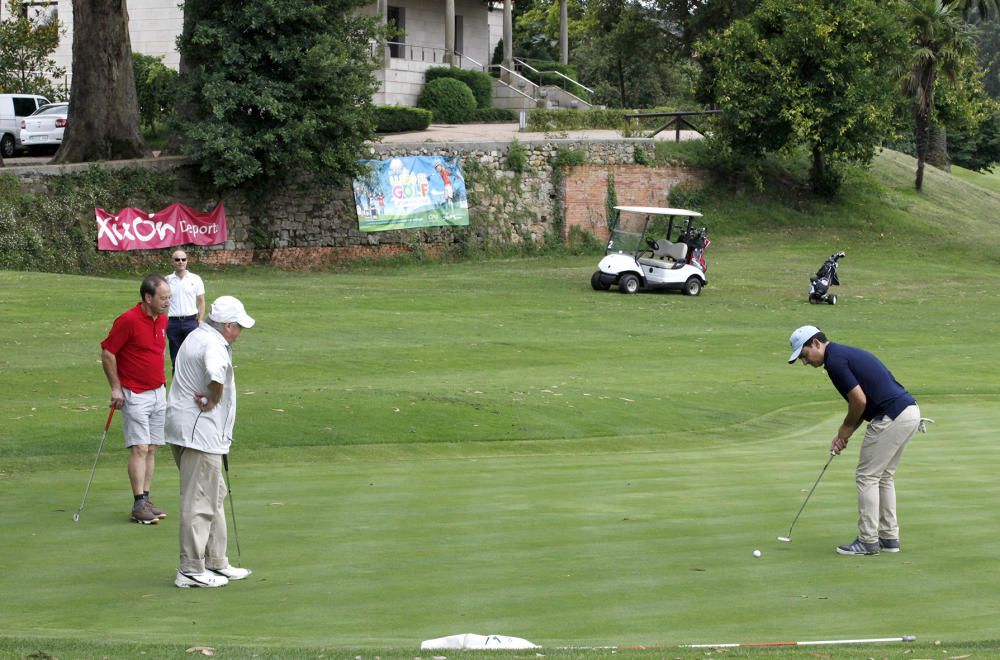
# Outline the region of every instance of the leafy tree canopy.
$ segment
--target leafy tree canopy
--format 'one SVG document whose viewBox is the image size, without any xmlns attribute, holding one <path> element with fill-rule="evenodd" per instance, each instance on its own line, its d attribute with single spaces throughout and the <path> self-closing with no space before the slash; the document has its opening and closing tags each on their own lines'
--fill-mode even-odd
<svg viewBox="0 0 1000 660">
<path fill-rule="evenodd" d="M 25 7 L 20 0 L 6 0 L 8 18 L 0 21 L 0 93 L 30 93 L 43 95 L 54 101 L 65 96 L 53 81 L 61 81 L 65 74 L 65 69 L 57 66 L 50 57 L 58 46 L 62 30 L 58 20 L 29 6 Z"/>
<path fill-rule="evenodd" d="M 372 95 L 378 88 L 370 46 L 381 31 L 374 18 L 359 15 L 355 10 L 367 4 L 364 0 L 188 0 L 185 4 L 185 33 L 179 41 L 187 72 L 184 96 L 189 106 L 179 124 L 186 140 L 185 150 L 219 186 L 234 186 L 251 180 L 284 178 L 305 170 L 324 180 L 341 180 L 355 173 L 364 142 L 374 136 Z"/>
<path fill-rule="evenodd" d="M 149 129 L 153 129 L 158 121 L 163 121 L 172 115 L 178 87 L 178 73 L 164 64 L 162 56 L 155 57 L 133 52 L 133 67 L 135 78 L 140 120 Z"/>
<path fill-rule="evenodd" d="M 899 89 L 890 82 L 895 80 L 906 36 L 892 1 L 858 0 L 765 0 L 748 18 L 736 21 L 728 30 L 701 43 L 698 51 L 714 73 L 705 91 L 724 111 L 719 122 L 718 139 L 721 147 L 752 158 L 805 145 L 813 154 L 811 181 L 815 192 L 832 193 L 840 186 L 834 164 L 845 161 L 869 164 L 882 139 L 890 130 Z"/>
</svg>

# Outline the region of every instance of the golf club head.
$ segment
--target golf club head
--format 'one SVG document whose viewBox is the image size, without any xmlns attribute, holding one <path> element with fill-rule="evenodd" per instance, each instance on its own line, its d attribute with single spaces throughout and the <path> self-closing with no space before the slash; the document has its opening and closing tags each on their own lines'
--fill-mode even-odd
<svg viewBox="0 0 1000 660">
<path fill-rule="evenodd" d="M 791 537 L 785 536 L 777 536 L 777 541 L 785 543 L 789 543 L 792 541 Z"/>
<path fill-rule="evenodd" d="M 74 522 L 78 522 L 80 518 L 80 516 L 79 512 L 75 512 L 72 517 L 72 518 Z"/>
</svg>

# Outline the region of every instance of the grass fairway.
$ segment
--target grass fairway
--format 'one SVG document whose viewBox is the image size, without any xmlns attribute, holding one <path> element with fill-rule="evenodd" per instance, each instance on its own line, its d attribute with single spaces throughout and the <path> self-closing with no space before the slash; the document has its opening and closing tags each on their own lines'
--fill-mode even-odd
<svg viewBox="0 0 1000 660">
<path fill-rule="evenodd" d="M 917 644 L 823 648 L 821 657 L 1000 657 L 1000 610 L 995 597 L 995 453 L 1000 387 L 995 368 L 1000 290 L 996 230 L 967 214 L 958 220 L 984 227 L 926 252 L 940 214 L 968 184 L 929 178 L 941 193 L 912 197 L 896 160 L 880 163 L 882 181 L 869 192 L 889 209 L 805 229 L 775 212 L 775 224 L 748 228 L 720 202 L 710 258 L 709 285 L 701 295 L 597 293 L 588 286 L 597 256 L 356 268 L 344 273 L 298 274 L 259 270 L 203 273 L 210 295 L 237 294 L 258 322 L 235 346 L 240 406 L 231 470 L 243 561 L 255 574 L 220 590 L 179 590 L 171 585 L 177 557 L 176 516 L 153 528 L 129 524 L 124 449 L 117 415 L 80 523 L 73 523 L 103 427 L 108 393 L 96 347 L 115 316 L 136 299 L 137 280 L 0 272 L 0 340 L 7 349 L 0 359 L 0 557 L 0 656 L 187 657 L 191 646 L 214 646 L 217 657 L 417 657 L 423 639 L 465 632 L 525 636 L 553 656 L 664 657 L 665 651 L 559 651 L 555 648 L 918 636 Z M 937 423 L 908 448 L 897 477 L 904 552 L 876 557 L 839 557 L 832 548 L 855 536 L 853 472 L 860 436 L 832 464 L 795 528 L 791 544 L 777 544 L 820 470 L 845 406 L 823 372 L 785 364 L 790 330 L 808 321 L 881 357 Z M 846 249 L 836 307 L 807 305 L 808 276 L 836 249 Z M 176 513 L 177 472 L 164 451 L 153 490 L 159 507 Z M 731 657 L 813 657 L 816 648 L 725 651 Z M 911 223 L 911 233 L 875 230 L 889 214 Z M 977 215 L 998 199 L 976 188 Z M 671 649 L 666 657 L 703 658 L 705 650 Z"/>
</svg>

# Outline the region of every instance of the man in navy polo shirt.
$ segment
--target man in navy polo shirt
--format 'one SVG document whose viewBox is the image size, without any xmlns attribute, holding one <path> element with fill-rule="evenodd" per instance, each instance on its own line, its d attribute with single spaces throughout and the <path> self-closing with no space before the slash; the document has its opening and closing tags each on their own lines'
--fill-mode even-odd
<svg viewBox="0 0 1000 660">
<path fill-rule="evenodd" d="M 804 326 L 795 330 L 790 337 L 791 353 L 789 365 L 800 359 L 805 366 L 824 367 L 833 384 L 848 403 L 848 411 L 831 444 L 830 451 L 838 455 L 847 445 L 850 437 L 863 421 L 869 422 L 860 448 L 856 476 L 858 499 L 858 536 L 853 542 L 836 547 L 836 552 L 845 555 L 877 555 L 880 551 L 899 552 L 900 548 L 894 484 L 894 475 L 904 448 L 918 429 L 921 417 L 915 400 L 874 355 L 861 349 L 831 342 L 822 331 L 813 326 Z"/>
</svg>

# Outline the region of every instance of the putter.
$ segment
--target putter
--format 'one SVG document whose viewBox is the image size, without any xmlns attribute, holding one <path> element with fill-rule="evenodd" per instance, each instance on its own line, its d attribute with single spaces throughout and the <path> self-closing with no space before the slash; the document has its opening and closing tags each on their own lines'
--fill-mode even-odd
<svg viewBox="0 0 1000 660">
<path fill-rule="evenodd" d="M 89 491 L 103 448 L 109 429 L 115 409 L 114 405 L 111 405 L 98 450 L 88 482 L 80 506 L 77 511 L 73 514 L 72 518 L 74 522 L 78 522 L 80 518 L 80 514 L 84 508 Z"/>
<path fill-rule="evenodd" d="M 777 540 L 781 542 L 788 543 L 792 542 L 792 530 L 798 519 L 828 467 L 836 455 L 835 453 L 831 452 L 829 458 L 823 468 L 807 495 L 790 526 L 786 536 L 778 536 Z"/>
<path fill-rule="evenodd" d="M 241 567 L 241 553 L 238 535 L 238 530 L 234 503 L 232 495 L 229 473 L 228 453 L 222 455 L 225 474 L 225 479 L 227 487 L 228 498 L 230 502 L 233 524 L 234 537 L 237 551 L 238 561 L 238 567 Z"/>
</svg>

